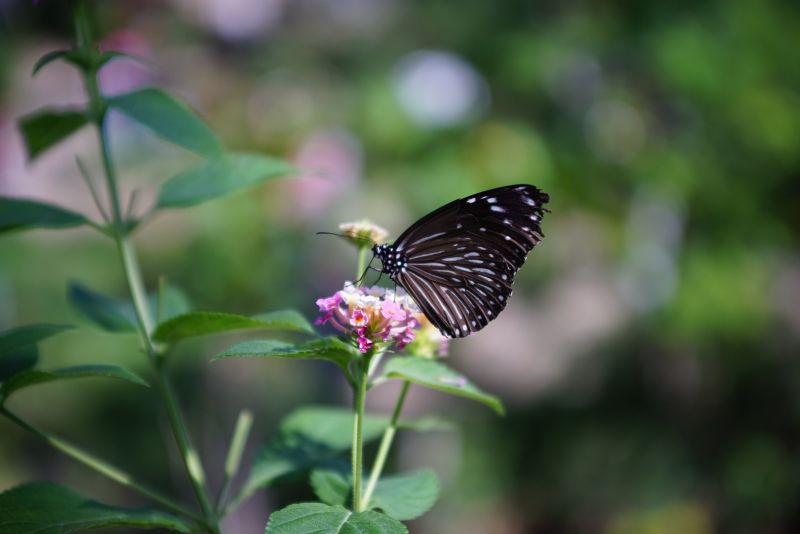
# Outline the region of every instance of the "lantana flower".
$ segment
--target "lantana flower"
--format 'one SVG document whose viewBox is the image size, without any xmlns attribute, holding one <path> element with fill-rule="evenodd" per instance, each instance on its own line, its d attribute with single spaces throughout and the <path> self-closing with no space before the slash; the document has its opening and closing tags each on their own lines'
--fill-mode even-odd
<svg viewBox="0 0 800 534">
<path fill-rule="evenodd" d="M 437 333 L 440 339 L 444 339 L 430 324 L 410 297 L 401 289 L 395 291 L 376 286 L 368 288 L 358 287 L 347 281 L 342 289 L 329 297 L 317 299 L 320 315 L 315 324 L 329 324 L 337 330 L 354 341 L 363 354 L 377 346 L 386 349 L 393 347 L 401 351 L 417 339 L 417 332 L 425 325 Z M 424 338 L 415 345 L 424 350 L 421 355 L 432 355 L 441 350 L 439 338 L 435 340 L 436 349 L 432 349 L 429 329 L 423 329 Z"/>
<path fill-rule="evenodd" d="M 357 222 L 347 222 L 339 224 L 339 229 L 343 235 L 349 238 L 358 246 L 378 244 L 385 242 L 388 236 L 389 231 L 365 219 Z"/>
</svg>

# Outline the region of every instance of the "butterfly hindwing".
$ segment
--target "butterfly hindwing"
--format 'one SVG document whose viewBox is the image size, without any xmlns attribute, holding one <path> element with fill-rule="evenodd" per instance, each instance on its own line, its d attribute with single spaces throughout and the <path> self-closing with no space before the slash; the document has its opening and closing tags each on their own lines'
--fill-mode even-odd
<svg viewBox="0 0 800 534">
<path fill-rule="evenodd" d="M 402 234 L 393 245 L 384 245 L 374 248 L 383 263 L 383 271 L 408 292 L 435 326 L 447 337 L 462 337 L 482 329 L 504 309 L 510 296 L 514 277 L 530 251 L 543 237 L 540 224 L 549 195 L 530 185 L 515 185 L 490 190 L 451 202 L 420 219 Z"/>
</svg>

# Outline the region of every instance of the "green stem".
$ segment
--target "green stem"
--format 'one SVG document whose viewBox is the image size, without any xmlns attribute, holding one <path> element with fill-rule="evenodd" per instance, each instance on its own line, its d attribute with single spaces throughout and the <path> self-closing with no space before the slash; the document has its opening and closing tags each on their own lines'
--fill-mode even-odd
<svg viewBox="0 0 800 534">
<path fill-rule="evenodd" d="M 232 481 L 238 471 L 244 449 L 252 424 L 252 413 L 248 410 L 242 410 L 239 414 L 229 449 L 225 464 L 225 472 L 222 486 L 217 503 L 217 510 L 220 512 L 224 510 L 225 505 L 230 487 Z"/>
<path fill-rule="evenodd" d="M 360 512 L 364 509 L 361 495 L 363 463 L 363 424 L 366 392 L 368 377 L 369 360 L 370 353 L 366 353 L 358 366 L 358 374 L 356 386 L 354 393 L 354 413 L 353 434 L 352 457 L 353 501 L 353 512 Z"/>
<path fill-rule="evenodd" d="M 366 265 L 366 257 L 368 249 L 369 248 L 361 246 L 359 247 L 358 258 L 357 272 L 356 276 L 360 278 L 364 272 Z M 359 287 L 363 285 L 364 279 L 358 281 L 358 285 Z"/>
<path fill-rule="evenodd" d="M 155 490 L 134 481 L 131 476 L 120 469 L 100 459 L 72 444 L 32 425 L 11 412 L 2 406 L 0 413 L 24 429 L 41 438 L 50 445 L 77 461 L 124 486 L 136 491 L 169 509 L 182 515 L 204 524 L 205 520 Z"/>
<path fill-rule="evenodd" d="M 404 381 L 403 385 L 391 418 L 390 422 L 383 435 L 372 471 L 365 491 L 363 497 L 364 507 L 368 506 L 383 469 L 397 429 L 398 420 L 411 382 Z"/>
<path fill-rule="evenodd" d="M 83 70 L 84 81 L 89 99 L 89 109 L 96 126 L 111 208 L 114 230 L 113 234 L 122 261 L 129 290 L 132 296 L 138 324 L 139 335 L 156 375 L 156 388 L 166 408 L 171 427 L 183 461 L 210 532 L 219 533 L 218 519 L 209 501 L 205 477 L 199 456 L 191 444 L 174 392 L 167 378 L 162 357 L 154 345 L 151 337 L 153 323 L 135 250 L 128 236 L 129 232 L 123 217 L 115 172 L 108 139 L 105 102 L 97 85 L 96 68 Z M 85 2 L 77 0 L 75 10 L 75 22 L 78 46 L 88 56 L 94 53 Z"/>
</svg>

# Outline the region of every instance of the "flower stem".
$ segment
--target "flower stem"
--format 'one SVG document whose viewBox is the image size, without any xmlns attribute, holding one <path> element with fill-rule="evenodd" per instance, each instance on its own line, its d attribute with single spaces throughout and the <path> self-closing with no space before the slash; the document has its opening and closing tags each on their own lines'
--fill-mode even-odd
<svg viewBox="0 0 800 534">
<path fill-rule="evenodd" d="M 363 503 L 366 508 L 369 503 L 386 462 L 387 457 L 397 430 L 397 424 L 410 384 L 408 381 L 404 381 L 395 407 L 389 424 L 384 432 L 373 468 L 365 491 L 363 497 Z"/>
<path fill-rule="evenodd" d="M 363 511 L 363 504 L 361 495 L 363 463 L 363 424 L 366 392 L 367 388 L 369 361 L 371 354 L 367 353 L 359 364 L 356 386 L 354 393 L 354 419 L 353 430 L 352 463 L 353 494 L 352 496 L 354 513 Z"/>
<path fill-rule="evenodd" d="M 358 250 L 358 260 L 356 278 L 361 277 L 365 270 L 366 264 L 366 257 L 368 249 L 367 247 L 361 246 Z M 359 287 L 363 285 L 364 280 L 362 279 L 357 282 Z"/>
<path fill-rule="evenodd" d="M 8 410 L 4 407 L 0 407 L 0 413 L 24 429 L 41 438 L 55 448 L 77 461 L 120 484 L 140 493 L 169 509 L 182 515 L 204 524 L 204 519 L 189 511 L 179 504 L 155 490 L 134 481 L 131 476 L 120 469 L 96 457 L 77 446 L 42 430 L 22 419 Z"/>
<path fill-rule="evenodd" d="M 114 229 L 113 234 L 124 269 L 126 280 L 133 300 L 141 342 L 148 356 L 156 376 L 156 389 L 166 408 L 171 427 L 183 461 L 210 532 L 219 533 L 218 518 L 210 504 L 204 473 L 198 454 L 191 444 L 174 392 L 167 378 L 163 357 L 156 348 L 151 337 L 153 323 L 135 250 L 129 238 L 129 229 L 123 218 L 115 171 L 111 154 L 106 122 L 106 105 L 98 87 L 96 67 L 83 70 L 84 83 L 89 100 L 89 109 L 97 129 Z M 88 15 L 84 0 L 77 0 L 75 8 L 75 25 L 78 45 L 87 55 L 93 52 Z"/>
</svg>

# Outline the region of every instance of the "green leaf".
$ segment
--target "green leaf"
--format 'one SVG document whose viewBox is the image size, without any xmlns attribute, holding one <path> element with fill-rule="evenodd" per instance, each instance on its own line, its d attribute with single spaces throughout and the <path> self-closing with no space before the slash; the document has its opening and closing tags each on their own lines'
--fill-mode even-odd
<svg viewBox="0 0 800 534">
<path fill-rule="evenodd" d="M 137 375 L 122 367 L 114 365 L 95 364 L 88 365 L 73 366 L 51 371 L 31 370 L 17 374 L 0 385 L 0 399 L 5 400 L 13 393 L 21 389 L 38 384 L 61 380 L 92 377 L 106 377 L 124 380 L 134 384 L 149 387 L 147 383 Z"/>
<path fill-rule="evenodd" d="M 416 419 L 408 420 L 403 420 L 398 423 L 398 428 L 402 430 L 410 430 L 418 432 L 433 432 L 437 431 L 446 432 L 451 432 L 457 430 L 457 425 L 453 422 L 443 417 L 432 415 L 420 417 Z"/>
<path fill-rule="evenodd" d="M 282 160 L 257 154 L 245 153 L 230 153 L 201 163 L 197 166 L 173 176 L 162 185 L 157 202 L 158 206 L 164 208 L 174 208 L 187 207 L 236 192 L 262 183 L 270 179 L 293 172 L 294 168 Z"/>
<path fill-rule="evenodd" d="M 189 526 L 176 517 L 157 510 L 124 508 L 103 504 L 89 499 L 66 487 L 46 482 L 35 482 L 21 485 L 0 494 L 0 531 L 4 534 L 62 534 L 110 527 L 162 528 L 185 532 L 190 532 Z"/>
<path fill-rule="evenodd" d="M 159 291 L 156 295 L 151 296 L 152 316 L 157 318 L 158 323 L 164 322 L 173 318 L 190 312 L 192 308 L 191 302 L 188 296 L 183 290 L 168 283 L 163 285 L 163 289 Z"/>
<path fill-rule="evenodd" d="M 385 377 L 401 379 L 426 387 L 477 401 L 493 409 L 501 415 L 505 412 L 501 401 L 496 397 L 482 391 L 469 381 L 461 374 L 451 369 L 440 362 L 428 359 L 413 357 L 395 357 L 386 364 L 383 373 Z"/>
<path fill-rule="evenodd" d="M 34 347 L 40 342 L 50 337 L 62 332 L 74 328 L 69 325 L 47 324 L 36 324 L 23 326 L 0 332 L 0 359 L 17 354 L 21 351 Z"/>
<path fill-rule="evenodd" d="M 310 479 L 310 483 L 317 496 L 324 504 L 346 506 L 352 501 L 352 484 L 351 477 L 346 476 L 340 471 L 332 469 L 315 469 L 311 474 Z"/>
<path fill-rule="evenodd" d="M 37 60 L 32 71 L 32 76 L 34 76 L 44 67 L 54 61 L 63 58 L 68 55 L 68 50 L 56 50 L 47 53 Z"/>
<path fill-rule="evenodd" d="M 399 520 L 411 520 L 421 516 L 432 508 L 439 496 L 440 488 L 437 478 L 434 472 L 430 470 L 422 470 L 413 473 L 382 477 L 378 482 L 368 507 L 380 509 L 389 516 Z"/>
<path fill-rule="evenodd" d="M 134 305 L 130 300 L 114 298 L 95 291 L 80 283 L 72 282 L 68 288 L 68 300 L 75 310 L 100 328 L 109 332 L 126 333 L 136 332 L 138 323 Z M 163 302 L 159 305 L 159 297 L 157 293 L 148 294 L 148 305 L 152 316 L 157 317 L 160 313 L 168 320 L 188 312 L 191 306 L 188 298 L 182 290 L 170 285 L 166 285 L 163 292 Z"/>
<path fill-rule="evenodd" d="M 34 159 L 49 148 L 55 145 L 84 126 L 88 120 L 84 110 L 42 110 L 21 118 L 19 124 L 25 143 L 29 160 Z"/>
<path fill-rule="evenodd" d="M 150 129 L 157 135 L 166 140 L 203 156 L 210 157 L 220 155 L 223 150 L 220 140 L 188 106 L 163 90 L 150 87 L 107 98 L 108 105 Z"/>
<path fill-rule="evenodd" d="M 406 534 L 408 531 L 402 523 L 385 515 L 372 511 L 354 513 L 341 506 L 331 506 L 320 503 L 302 503 L 289 506 L 270 515 L 265 534 Z"/>
<path fill-rule="evenodd" d="M 333 459 L 351 447 L 353 416 L 350 410 L 327 407 L 303 407 L 293 412 L 283 420 L 277 436 L 264 446 L 258 456 L 241 493 L 236 500 L 241 501 L 260 488 L 268 486 L 283 478 L 305 472 L 315 466 Z M 387 417 L 366 415 L 363 424 L 363 436 L 365 442 L 378 438 L 389 423 Z"/>
<path fill-rule="evenodd" d="M 243 329 L 280 330 L 311 333 L 313 330 L 308 322 L 298 313 L 290 309 L 252 317 L 218 312 L 193 312 L 178 316 L 160 324 L 156 329 L 153 335 L 154 340 L 161 342 L 174 343 L 192 337 Z"/>
<path fill-rule="evenodd" d="M 79 226 L 89 222 L 83 215 L 57 206 L 34 200 L 18 198 L 0 197 L 0 232 L 22 229 L 35 228 L 62 228 Z"/>
<path fill-rule="evenodd" d="M 255 340 L 240 342 L 213 357 L 212 361 L 233 357 L 272 357 L 310 359 L 318 359 L 330 361 L 344 368 L 348 363 L 362 357 L 356 348 L 335 337 L 326 337 L 299 344 L 294 344 L 272 340 Z"/>
<path fill-rule="evenodd" d="M 32 368 L 38 363 L 39 357 L 39 352 L 37 347 L 33 346 L 22 349 L 15 353 L 0 358 L 0 382 L 1 382 L 17 374 Z"/>
<path fill-rule="evenodd" d="M 406 474 L 382 477 L 377 483 L 368 508 L 381 510 L 388 515 L 399 520 L 411 520 L 421 516 L 433 507 L 439 495 L 439 484 L 435 473 L 429 469 Z M 322 468 L 313 471 L 310 478 L 311 485 L 319 499 L 326 504 L 346 506 L 350 503 L 352 488 L 352 477 L 349 472 L 336 469 Z"/>
<path fill-rule="evenodd" d="M 121 333 L 136 332 L 137 322 L 135 311 L 131 302 L 126 300 L 112 298 L 97 292 L 81 284 L 73 282 L 68 286 L 68 300 L 75 310 L 103 330 Z"/>
</svg>

